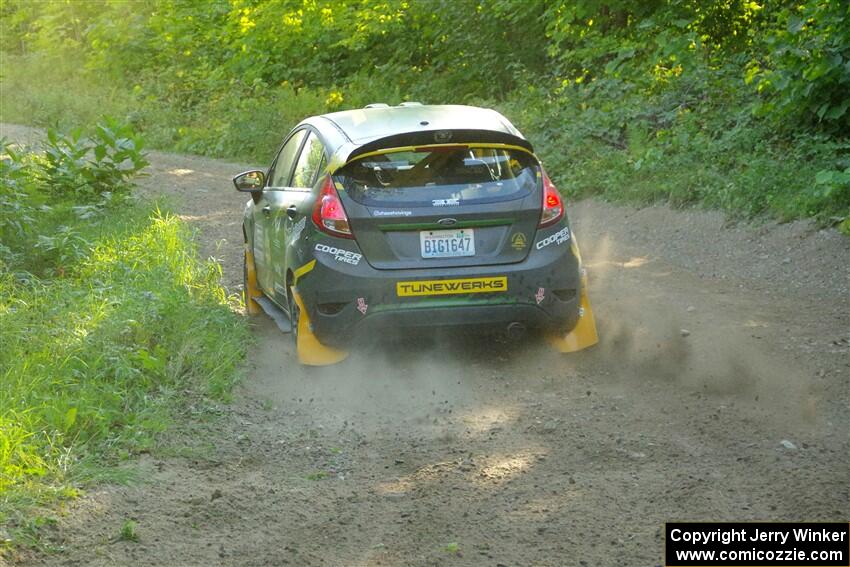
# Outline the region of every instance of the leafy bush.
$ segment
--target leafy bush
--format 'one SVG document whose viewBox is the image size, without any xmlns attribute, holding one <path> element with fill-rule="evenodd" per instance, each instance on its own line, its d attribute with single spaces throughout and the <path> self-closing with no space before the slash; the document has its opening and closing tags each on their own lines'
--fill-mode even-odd
<svg viewBox="0 0 850 567">
<path fill-rule="evenodd" d="M 9 248 L 1 243 L 24 238 L 28 227 L 33 221 L 34 208 L 29 199 L 29 192 L 33 175 L 29 167 L 30 155 L 17 152 L 12 146 L 4 140 L 0 140 L 0 146 L 6 155 L 0 156 L 0 237 L 0 252 Z"/>
<path fill-rule="evenodd" d="M 87 200 L 107 194 L 128 192 L 131 186 L 130 180 L 149 164 L 142 153 L 143 143 L 141 138 L 135 135 L 129 125 L 122 125 L 107 117 L 103 122 L 95 126 L 91 135 L 83 138 L 81 129 L 74 129 L 68 134 L 59 134 L 53 129 L 47 130 L 47 141 L 44 145 L 44 160 L 34 172 L 44 183 L 46 189 L 51 192 L 62 191 L 71 191 L 76 201 Z"/>
<path fill-rule="evenodd" d="M 850 132 L 850 27 L 850 7 L 847 3 L 827 0 L 817 0 L 785 7 L 777 13 L 776 24 L 767 36 L 766 42 L 771 49 L 762 67 L 757 60 L 750 64 L 748 77 L 767 98 L 758 110 L 763 114 L 775 114 L 781 117 L 800 117 L 806 121 L 821 123 L 831 130 L 845 133 Z"/>
<path fill-rule="evenodd" d="M 106 118 L 94 127 L 91 136 L 84 136 L 79 129 L 65 135 L 49 128 L 42 152 L 20 151 L 7 142 L 3 144 L 4 153 L 0 159 L 0 265 L 13 266 L 26 258 L 28 269 L 40 275 L 54 274 L 86 254 L 91 242 L 83 235 L 85 226 L 108 209 L 113 210 L 121 197 L 129 193 L 132 186 L 130 180 L 149 164 L 142 153 L 142 140 L 127 126 Z"/>
</svg>

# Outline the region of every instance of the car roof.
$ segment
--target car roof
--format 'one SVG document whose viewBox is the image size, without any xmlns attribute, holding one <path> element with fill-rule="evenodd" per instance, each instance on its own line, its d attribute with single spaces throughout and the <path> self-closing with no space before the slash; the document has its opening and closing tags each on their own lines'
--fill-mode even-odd
<svg viewBox="0 0 850 567">
<path fill-rule="evenodd" d="M 423 105 L 415 103 L 404 103 L 399 106 L 377 105 L 326 114 L 305 119 L 300 125 L 309 125 L 319 130 L 332 157 L 330 165 L 331 172 L 361 151 L 374 146 L 384 139 L 392 139 L 402 135 L 431 133 L 444 130 L 488 132 L 507 141 L 519 141 L 531 148 L 520 132 L 503 116 L 495 110 L 463 105 Z"/>
<path fill-rule="evenodd" d="M 515 136 L 519 134 L 506 118 L 494 110 L 462 105 L 411 105 L 413 106 L 370 107 L 325 114 L 320 117 L 331 122 L 341 130 L 349 140 L 357 144 L 363 144 L 376 139 L 394 135 L 424 130 L 464 129 L 477 130 L 489 130 L 507 133 Z"/>
</svg>

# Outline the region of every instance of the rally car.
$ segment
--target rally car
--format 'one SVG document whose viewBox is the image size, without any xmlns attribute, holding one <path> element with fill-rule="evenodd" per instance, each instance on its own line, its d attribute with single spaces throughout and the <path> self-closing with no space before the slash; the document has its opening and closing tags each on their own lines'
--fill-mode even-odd
<svg viewBox="0 0 850 567">
<path fill-rule="evenodd" d="M 576 238 L 569 225 L 564 202 L 527 141 L 505 117 L 493 110 L 466 106 L 406 103 L 396 106 L 380 104 L 304 119 L 286 136 L 269 169 L 243 172 L 232 179 L 237 190 L 250 193 L 243 220 L 245 308 L 250 315 L 266 311 L 294 335 L 299 359 L 303 364 L 318 365 L 339 362 L 357 340 L 437 327 L 501 328 L 510 333 L 542 328 L 556 348 L 567 353 L 595 344 L 597 338 Z"/>
</svg>

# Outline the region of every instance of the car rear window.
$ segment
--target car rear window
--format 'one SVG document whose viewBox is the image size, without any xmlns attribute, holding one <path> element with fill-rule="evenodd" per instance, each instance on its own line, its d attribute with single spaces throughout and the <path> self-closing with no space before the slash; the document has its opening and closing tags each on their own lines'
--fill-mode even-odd
<svg viewBox="0 0 850 567">
<path fill-rule="evenodd" d="M 425 148 L 414 150 L 389 152 L 365 157 L 354 161 L 339 170 L 334 176 L 355 201 L 368 206 L 428 206 L 474 204 L 509 200 L 525 197 L 534 190 L 538 181 L 538 165 L 535 159 L 526 152 L 501 148 L 473 148 L 458 146 L 449 148 Z"/>
</svg>

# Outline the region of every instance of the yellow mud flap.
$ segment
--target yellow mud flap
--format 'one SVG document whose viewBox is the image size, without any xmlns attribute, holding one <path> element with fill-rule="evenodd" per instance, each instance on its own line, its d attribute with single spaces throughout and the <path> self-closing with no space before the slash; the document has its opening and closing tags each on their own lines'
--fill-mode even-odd
<svg viewBox="0 0 850 567">
<path fill-rule="evenodd" d="M 581 292 L 580 315 L 577 325 L 573 330 L 565 334 L 549 334 L 546 338 L 548 343 L 554 348 L 560 352 L 567 353 L 575 352 L 597 344 L 598 338 L 594 316 L 587 295 L 584 285 Z"/>
<path fill-rule="evenodd" d="M 252 316 L 262 313 L 262 309 L 255 300 L 263 295 L 258 286 L 253 254 L 249 249 L 246 242 L 245 249 L 245 277 L 244 288 L 246 312 Z"/>
<path fill-rule="evenodd" d="M 293 289 L 294 298 L 300 311 L 297 332 L 297 351 L 299 362 L 304 365 L 315 366 L 322 366 L 335 364 L 347 358 L 348 352 L 322 344 L 310 329 L 309 317 L 299 294 Z"/>
<path fill-rule="evenodd" d="M 587 271 L 582 267 L 581 280 L 580 311 L 578 323 L 573 330 L 565 334 L 547 334 L 547 342 L 554 348 L 560 352 L 565 353 L 575 352 L 589 347 L 598 343 L 598 338 L 594 315 L 588 299 L 587 290 Z M 572 234 L 571 243 L 571 248 L 576 258 L 581 264 L 581 256 L 575 234 Z"/>
</svg>

